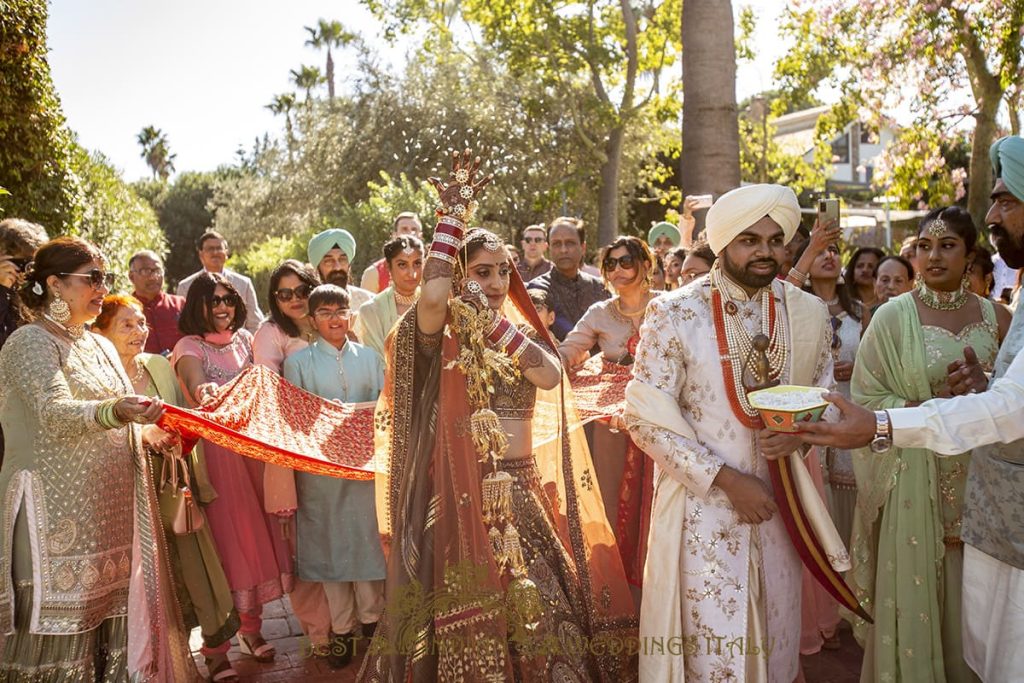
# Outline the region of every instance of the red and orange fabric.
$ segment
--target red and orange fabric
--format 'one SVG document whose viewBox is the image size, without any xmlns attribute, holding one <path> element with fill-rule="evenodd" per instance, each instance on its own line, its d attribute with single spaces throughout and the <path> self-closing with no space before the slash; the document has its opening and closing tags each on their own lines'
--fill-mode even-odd
<svg viewBox="0 0 1024 683">
<path fill-rule="evenodd" d="M 300 389 L 261 365 L 252 365 L 219 390 L 215 402 L 197 411 L 168 405 L 158 426 L 182 436 L 187 451 L 201 438 L 246 456 L 299 471 L 358 480 L 373 480 L 374 403 L 342 404 L 326 400 Z"/>
</svg>

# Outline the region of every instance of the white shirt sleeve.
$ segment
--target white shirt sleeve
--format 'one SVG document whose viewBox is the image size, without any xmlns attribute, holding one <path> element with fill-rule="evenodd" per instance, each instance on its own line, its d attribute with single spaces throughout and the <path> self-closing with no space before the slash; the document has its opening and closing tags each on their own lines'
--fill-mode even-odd
<svg viewBox="0 0 1024 683">
<path fill-rule="evenodd" d="M 898 447 L 925 448 L 944 454 L 959 454 L 980 446 L 999 442 L 1006 443 L 1024 438 L 1024 353 L 1019 353 L 1009 367 L 1005 375 L 994 381 L 988 391 L 947 399 L 932 399 L 915 408 L 903 408 L 889 410 L 893 433 L 893 444 Z"/>
</svg>

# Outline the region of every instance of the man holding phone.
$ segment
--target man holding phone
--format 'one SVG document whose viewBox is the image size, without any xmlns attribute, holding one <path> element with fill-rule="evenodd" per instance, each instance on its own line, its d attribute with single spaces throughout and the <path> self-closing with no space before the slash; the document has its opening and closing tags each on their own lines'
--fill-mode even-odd
<svg viewBox="0 0 1024 683">
<path fill-rule="evenodd" d="M 48 241 L 48 235 L 42 226 L 15 217 L 0 221 L 0 348 L 21 323 L 16 291 L 18 286 L 23 280 L 25 269 L 32 260 L 36 251 Z M 0 429 L 0 465 L 2 465 L 4 446 L 3 433 Z"/>
</svg>

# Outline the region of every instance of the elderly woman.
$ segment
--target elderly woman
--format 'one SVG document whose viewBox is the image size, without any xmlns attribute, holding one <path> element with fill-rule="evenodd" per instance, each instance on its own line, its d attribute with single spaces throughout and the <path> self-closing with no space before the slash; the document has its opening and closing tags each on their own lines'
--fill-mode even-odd
<svg viewBox="0 0 1024 683">
<path fill-rule="evenodd" d="M 391 282 L 390 286 L 359 307 L 355 331 L 359 341 L 383 355 L 385 339 L 393 326 L 402 315 L 415 304 L 422 275 L 424 253 L 422 242 L 414 236 L 406 235 L 393 238 L 382 247 Z"/>
<path fill-rule="evenodd" d="M 6 460 L 0 478 L 0 632 L 9 633 L 0 662 L 0 680 L 123 681 L 135 676 L 166 680 L 193 680 L 196 674 L 188 653 L 187 635 L 176 614 L 163 611 L 175 599 L 164 571 L 163 544 L 157 540 L 160 522 L 149 462 L 142 454 L 143 437 L 138 425 L 154 422 L 162 413 L 162 401 L 137 395 L 111 343 L 83 327 L 100 313 L 102 301 L 112 281 L 98 248 L 81 240 L 61 237 L 40 248 L 19 292 L 32 321 L 12 334 L 0 353 L 0 420 L 7 435 Z M 147 445 L 160 450 L 167 445 L 157 438 Z"/>
<path fill-rule="evenodd" d="M 658 293 L 651 290 L 652 255 L 644 241 L 632 236 L 621 236 L 604 249 L 602 261 L 604 279 L 617 292 L 615 297 L 592 305 L 558 348 L 564 366 L 571 372 L 577 370 L 588 359 L 593 348 L 599 348 L 609 372 L 627 381 L 648 304 Z M 647 490 L 645 472 L 647 459 L 632 444 L 627 435 L 610 425 L 597 423 L 592 432 L 594 465 L 607 516 L 613 523 L 628 578 L 638 587 L 641 583 L 646 546 L 646 526 L 642 506 Z"/>
<path fill-rule="evenodd" d="M 188 475 L 186 482 L 196 503 L 208 504 L 217 496 L 208 479 L 203 451 L 198 448 L 182 457 L 179 440 L 153 424 L 144 428 L 143 435 L 149 442 L 167 445 L 163 450 L 150 449 L 156 492 L 164 504 L 161 508 L 163 526 L 180 608 L 187 628 L 200 627 L 205 647 L 214 648 L 227 642 L 238 630 L 239 620 L 210 529 L 205 523 L 194 533 L 179 534 L 172 531 L 173 509 L 168 498 L 177 493 L 168 480 L 173 476 L 180 476 L 183 469 Z M 127 295 L 108 295 L 103 301 L 101 312 L 92 325 L 93 330 L 111 342 L 136 394 L 156 397 L 167 403 L 180 406 L 184 404 L 178 383 L 169 362 L 162 355 L 143 353 L 149 331 L 141 302 Z M 234 673 L 226 658 L 210 667 L 211 675 L 218 681 L 232 680 Z M 177 475 L 171 475 L 171 467 L 179 467 Z"/>
<path fill-rule="evenodd" d="M 238 637 L 240 650 L 264 663 L 274 660 L 275 650 L 261 635 L 262 604 L 281 597 L 291 585 L 291 559 L 287 543 L 278 529 L 279 524 L 264 512 L 263 463 L 204 440 L 203 446 L 211 482 L 218 492 L 217 498 L 206 507 L 206 513 L 241 621 Z M 190 286 L 179 322 L 179 329 L 185 336 L 176 345 L 171 357 L 171 363 L 181 384 L 186 403 L 191 406 L 201 405 L 214 396 L 218 387 L 230 381 L 253 362 L 252 335 L 245 329 L 246 309 L 242 298 L 229 280 L 216 273 L 201 273 Z M 203 648 L 210 666 L 216 667 L 229 648 L 227 642 L 216 648 Z"/>
</svg>

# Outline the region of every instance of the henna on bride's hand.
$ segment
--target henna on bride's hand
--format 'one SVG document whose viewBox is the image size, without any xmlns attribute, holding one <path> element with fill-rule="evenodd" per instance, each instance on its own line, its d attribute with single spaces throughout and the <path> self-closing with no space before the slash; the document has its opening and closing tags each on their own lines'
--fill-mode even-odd
<svg viewBox="0 0 1024 683">
<path fill-rule="evenodd" d="M 422 272 L 422 281 L 424 284 L 430 281 L 441 278 L 451 279 L 453 274 L 453 268 L 451 264 L 439 258 L 428 258 Z"/>
<path fill-rule="evenodd" d="M 544 353 L 540 347 L 531 341 L 527 341 L 527 347 L 519 357 L 518 361 L 520 370 L 524 372 L 528 370 L 543 366 Z"/>
</svg>

